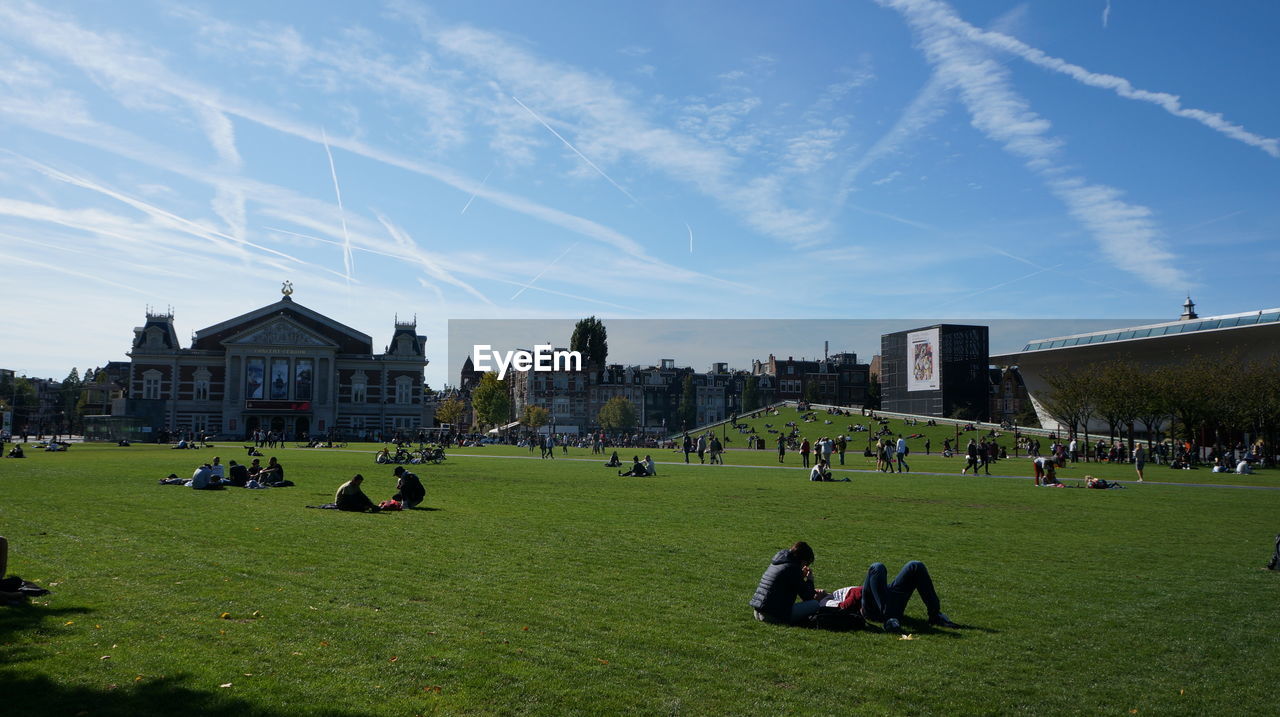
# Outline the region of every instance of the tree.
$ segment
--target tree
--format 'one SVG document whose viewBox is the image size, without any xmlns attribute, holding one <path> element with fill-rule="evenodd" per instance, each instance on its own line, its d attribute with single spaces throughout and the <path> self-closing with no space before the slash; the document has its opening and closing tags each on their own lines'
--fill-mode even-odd
<svg viewBox="0 0 1280 717">
<path fill-rule="evenodd" d="M 28 424 L 36 414 L 38 409 L 38 398 L 33 384 L 26 377 L 6 378 L 0 385 L 0 400 L 12 413 L 12 430 L 17 433 L 25 429 L 35 428 Z"/>
<path fill-rule="evenodd" d="M 695 426 L 697 416 L 696 391 L 692 374 L 687 374 L 684 378 L 682 388 L 681 399 L 677 411 L 677 417 L 681 423 L 681 430 L 688 430 Z"/>
<path fill-rule="evenodd" d="M 608 352 L 607 337 L 607 332 L 603 323 L 595 316 L 579 320 L 576 324 L 570 342 L 570 350 L 580 352 L 583 358 L 584 366 L 594 366 L 598 368 L 605 366 Z"/>
<path fill-rule="evenodd" d="M 1050 389 L 1041 403 L 1048 413 L 1061 424 L 1067 426 L 1069 434 L 1076 434 L 1078 427 L 1083 429 L 1083 443 L 1088 445 L 1088 422 L 1095 412 L 1095 399 L 1090 376 L 1086 373 L 1066 369 L 1045 374 L 1045 380 Z"/>
<path fill-rule="evenodd" d="M 877 410 L 881 408 L 882 394 L 882 389 L 879 375 L 872 372 L 869 376 L 869 382 L 865 407 L 869 409 Z"/>
<path fill-rule="evenodd" d="M 635 407 L 629 400 L 621 396 L 615 396 L 607 401 L 601 409 L 597 418 L 599 425 L 605 430 L 611 432 L 626 432 L 631 430 L 635 427 L 637 419 Z"/>
<path fill-rule="evenodd" d="M 520 418 L 520 423 L 533 431 L 537 431 L 542 426 L 550 422 L 550 412 L 544 407 L 535 404 L 525 405 Z"/>
<path fill-rule="evenodd" d="M 437 423 L 457 426 L 466 410 L 464 402 L 457 398 L 451 397 L 440 403 L 436 410 L 435 415 Z"/>
<path fill-rule="evenodd" d="M 510 402 L 505 381 L 499 381 L 495 372 L 488 372 L 482 376 L 479 384 L 472 393 L 472 404 L 475 416 L 475 420 L 481 427 L 502 425 L 508 421 L 510 413 Z"/>
<path fill-rule="evenodd" d="M 62 418 L 59 428 L 70 433 L 75 432 L 80 423 L 77 407 L 83 386 L 78 370 L 73 366 L 68 375 L 61 384 L 60 388 L 61 410 Z"/>
<path fill-rule="evenodd" d="M 752 375 L 746 379 L 741 399 L 742 408 L 741 409 L 744 413 L 753 411 L 760 408 L 759 381 L 758 376 Z"/>
<path fill-rule="evenodd" d="M 810 380 L 812 381 L 807 381 L 803 393 L 803 399 L 809 403 L 817 403 L 819 399 L 818 382 Z"/>
<path fill-rule="evenodd" d="M 1139 380 L 1142 371 L 1131 362 L 1111 361 L 1091 370 L 1093 379 L 1089 388 L 1094 397 L 1098 415 L 1108 422 L 1110 440 L 1115 441 L 1118 428 L 1130 427 L 1142 411 L 1143 402 Z"/>
</svg>

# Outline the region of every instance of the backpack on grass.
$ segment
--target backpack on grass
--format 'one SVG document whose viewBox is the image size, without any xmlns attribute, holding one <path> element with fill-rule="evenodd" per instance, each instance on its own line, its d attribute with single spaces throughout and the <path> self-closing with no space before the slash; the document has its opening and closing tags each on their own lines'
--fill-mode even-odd
<svg viewBox="0 0 1280 717">
<path fill-rule="evenodd" d="M 835 607 L 820 607 L 818 611 L 809 617 L 808 626 L 814 629 L 841 632 L 864 629 L 866 622 L 862 615 L 856 612 Z"/>
</svg>

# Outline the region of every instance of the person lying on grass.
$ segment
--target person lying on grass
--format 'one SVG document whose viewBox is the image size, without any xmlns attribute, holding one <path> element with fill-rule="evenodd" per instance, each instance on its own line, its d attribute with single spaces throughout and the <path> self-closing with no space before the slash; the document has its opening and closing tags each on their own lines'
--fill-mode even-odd
<svg viewBox="0 0 1280 717">
<path fill-rule="evenodd" d="M 353 478 L 340 486 L 335 493 L 334 501 L 338 510 L 353 512 L 376 512 L 380 510 L 362 490 L 361 486 L 364 480 L 362 474 L 355 474 Z"/>
<path fill-rule="evenodd" d="M 633 466 L 626 472 L 619 472 L 619 476 L 628 477 L 628 476 L 641 477 L 649 475 L 646 466 L 642 463 L 638 456 L 633 456 Z"/>
<path fill-rule="evenodd" d="M 815 558 L 812 548 L 803 541 L 798 541 L 791 548 L 779 550 L 762 576 L 756 591 L 749 603 L 757 619 L 768 623 L 797 625 L 806 623 L 819 609 L 825 601 L 835 600 L 836 605 L 856 612 L 868 620 L 882 621 L 886 632 L 901 632 L 900 621 L 911 595 L 917 591 L 925 603 L 930 624 L 946 627 L 957 627 L 940 609 L 939 599 L 927 569 L 921 561 L 908 562 L 892 583 L 887 583 L 885 565 L 876 562 L 869 567 L 864 585 L 844 588 L 830 594 L 815 588 L 811 566 Z"/>
<path fill-rule="evenodd" d="M 873 563 L 869 568 L 863 585 L 840 588 L 829 594 L 817 589 L 817 600 L 820 606 L 850 611 L 860 615 L 868 621 L 881 621 L 886 632 L 898 633 L 902 631 L 900 620 L 913 593 L 918 593 L 925 604 L 930 625 L 952 628 L 960 627 L 940 611 L 940 601 L 926 566 L 921 561 L 909 561 L 890 584 L 886 579 L 887 571 L 882 563 Z"/>
<path fill-rule="evenodd" d="M 392 498 L 400 502 L 405 510 L 418 506 L 425 498 L 425 488 L 416 474 L 408 471 L 402 466 L 397 466 L 393 472 L 397 479 L 397 492 Z"/>
</svg>

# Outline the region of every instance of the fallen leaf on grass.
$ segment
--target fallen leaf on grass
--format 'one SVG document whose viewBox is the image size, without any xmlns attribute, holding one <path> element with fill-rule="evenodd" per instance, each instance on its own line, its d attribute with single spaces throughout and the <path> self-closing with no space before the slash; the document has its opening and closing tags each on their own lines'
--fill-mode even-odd
<svg viewBox="0 0 1280 717">
<path fill-rule="evenodd" d="M 899 636 L 900 641 L 901 640 L 913 640 L 914 636 L 911 634 L 903 634 Z"/>
<path fill-rule="evenodd" d="M 101 660 L 105 660 L 110 659 L 111 656 L 109 655 L 105 655 L 98 658 Z"/>
<path fill-rule="evenodd" d="M 224 612 L 220 614 L 219 618 L 224 620 L 229 619 L 231 618 L 231 614 L 228 612 Z"/>
<path fill-rule="evenodd" d="M 95 629 L 101 629 L 101 625 L 99 624 L 100 625 L 95 625 Z"/>
<path fill-rule="evenodd" d="M 393 663 L 398 661 L 398 657 L 396 656 L 392 656 L 394 657 L 389 658 L 388 662 Z"/>
<path fill-rule="evenodd" d="M 600 658 L 596 658 L 599 663 L 608 665 L 610 663 L 606 660 Z"/>
<path fill-rule="evenodd" d="M 233 683 L 228 683 L 220 684 L 219 687 L 222 688 L 228 688 L 232 687 Z"/>
<path fill-rule="evenodd" d="M 255 618 L 261 618 L 263 614 L 259 611 L 255 610 L 251 615 Z"/>
<path fill-rule="evenodd" d="M 299 651 L 295 651 L 291 653 L 293 654 L 291 655 L 299 656 L 303 654 L 303 653 Z"/>
<path fill-rule="evenodd" d="M 423 692 L 433 692 L 438 694 L 442 692 L 442 687 L 437 685 L 433 685 L 431 686 L 427 686 L 423 688 Z"/>
<path fill-rule="evenodd" d="M 135 683 L 136 682 L 142 681 L 143 677 L 142 675 L 137 675 L 134 679 Z"/>
<path fill-rule="evenodd" d="M 528 631 L 529 629 L 529 627 L 527 626 L 525 626 L 521 629 L 524 631 Z"/>
<path fill-rule="evenodd" d="M 327 641 L 322 641 L 318 644 L 320 644 L 320 646 L 328 646 L 331 644 Z"/>
<path fill-rule="evenodd" d="M 64 623 L 64 626 L 68 626 L 74 624 L 74 622 L 73 620 L 69 620 Z"/>
</svg>

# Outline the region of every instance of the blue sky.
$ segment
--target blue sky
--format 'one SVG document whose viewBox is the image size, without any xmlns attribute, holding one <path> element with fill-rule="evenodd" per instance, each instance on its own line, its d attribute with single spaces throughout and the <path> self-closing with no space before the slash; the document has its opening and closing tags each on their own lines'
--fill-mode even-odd
<svg viewBox="0 0 1280 717">
<path fill-rule="evenodd" d="M 446 320 L 453 318 L 900 318 L 1175 317 L 1188 290 L 1206 313 L 1226 313 L 1274 306 L 1280 119 L 1273 72 L 1280 64 L 1280 4 L 1258 0 L 1209 5 L 1189 0 L 730 2 L 237 2 L 25 3 L 0 3 L 0 261 L 6 265 L 0 365 L 43 376 L 121 358 L 147 306 L 174 308 L 180 336 L 277 300 L 280 281 L 293 281 L 295 300 L 388 342 L 394 316 L 416 316 L 429 339 L 429 383 L 444 383 Z"/>
</svg>

